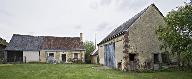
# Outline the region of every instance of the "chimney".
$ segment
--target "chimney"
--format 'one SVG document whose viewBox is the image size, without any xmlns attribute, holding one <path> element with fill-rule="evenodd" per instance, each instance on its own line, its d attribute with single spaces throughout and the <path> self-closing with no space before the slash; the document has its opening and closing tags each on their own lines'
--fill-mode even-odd
<svg viewBox="0 0 192 79">
<path fill-rule="evenodd" d="M 83 42 L 83 33 L 80 33 L 80 41 Z"/>
</svg>

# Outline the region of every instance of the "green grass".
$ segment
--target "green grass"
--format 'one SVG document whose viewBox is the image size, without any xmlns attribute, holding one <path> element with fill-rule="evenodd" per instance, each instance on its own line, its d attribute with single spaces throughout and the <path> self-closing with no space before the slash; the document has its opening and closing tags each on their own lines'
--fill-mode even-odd
<svg viewBox="0 0 192 79">
<path fill-rule="evenodd" d="M 98 65 L 84 64 L 55 64 L 57 65 L 49 64 L 20 64 L 6 65 L 0 64 L 0 79 L 192 79 L 192 73 L 186 72 L 163 72 L 145 73 L 138 73 L 124 72 L 116 70 L 110 69 L 100 69 L 92 68 L 97 66 Z"/>
</svg>

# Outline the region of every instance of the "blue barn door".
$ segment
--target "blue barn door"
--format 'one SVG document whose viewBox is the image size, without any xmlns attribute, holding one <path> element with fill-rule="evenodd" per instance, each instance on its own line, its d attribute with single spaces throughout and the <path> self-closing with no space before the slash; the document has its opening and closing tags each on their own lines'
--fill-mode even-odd
<svg viewBox="0 0 192 79">
<path fill-rule="evenodd" d="M 115 67 L 115 43 L 110 43 L 112 44 L 108 44 L 104 46 L 104 55 L 105 65 L 109 67 Z"/>
</svg>

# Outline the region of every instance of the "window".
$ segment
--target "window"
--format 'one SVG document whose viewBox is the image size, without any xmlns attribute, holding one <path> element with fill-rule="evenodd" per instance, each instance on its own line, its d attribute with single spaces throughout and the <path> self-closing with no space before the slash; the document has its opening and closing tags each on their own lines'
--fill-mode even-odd
<svg viewBox="0 0 192 79">
<path fill-rule="evenodd" d="M 134 61 L 135 59 L 136 54 L 129 54 L 129 59 L 130 61 Z"/>
<path fill-rule="evenodd" d="M 54 53 L 49 53 L 49 57 L 50 56 L 54 57 Z"/>
<path fill-rule="evenodd" d="M 170 60 L 168 54 L 163 53 L 161 54 L 162 58 L 162 63 L 164 63 L 168 64 Z"/>
<path fill-rule="evenodd" d="M 154 64 L 158 64 L 159 62 L 159 55 L 158 54 L 154 54 Z"/>
<path fill-rule="evenodd" d="M 74 58 L 77 59 L 78 59 L 78 53 L 74 53 Z"/>
</svg>

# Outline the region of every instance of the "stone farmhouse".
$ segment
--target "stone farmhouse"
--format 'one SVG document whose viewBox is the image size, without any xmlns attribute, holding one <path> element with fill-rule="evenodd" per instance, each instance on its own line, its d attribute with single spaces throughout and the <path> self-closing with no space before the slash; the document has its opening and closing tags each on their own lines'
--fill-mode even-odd
<svg viewBox="0 0 192 79">
<path fill-rule="evenodd" d="M 75 60 L 81 61 L 84 62 L 84 59 L 85 49 L 83 45 L 82 37 L 82 33 L 80 33 L 80 37 L 63 37 L 45 36 L 36 36 L 24 35 L 14 34 L 8 45 L 5 49 L 5 57 L 7 62 L 47 62 L 48 57 L 53 57 L 57 62 L 58 63 L 70 63 Z"/>
<path fill-rule="evenodd" d="M 161 42 L 158 40 L 158 36 L 156 35 L 156 31 L 160 25 L 164 25 L 165 24 L 163 15 L 159 10 L 154 4 L 152 4 L 121 25 L 113 30 L 113 31 L 98 44 L 99 62 L 99 63 L 110 67 L 122 69 L 120 70 L 128 70 L 147 69 L 159 69 L 164 60 L 164 55 L 165 55 L 163 50 L 160 50 L 160 46 Z"/>
</svg>

